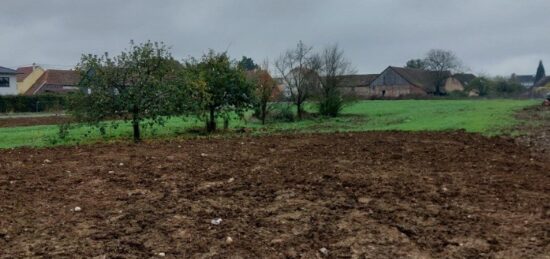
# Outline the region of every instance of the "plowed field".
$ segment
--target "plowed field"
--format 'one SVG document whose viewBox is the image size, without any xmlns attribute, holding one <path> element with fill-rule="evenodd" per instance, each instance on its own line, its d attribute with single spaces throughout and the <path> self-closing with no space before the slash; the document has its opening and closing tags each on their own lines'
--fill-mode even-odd
<svg viewBox="0 0 550 259">
<path fill-rule="evenodd" d="M 146 142 L 138 145 L 123 143 L 41 149 L 0 150 L 0 253 L 2 257 L 15 258 L 34 256 L 60 257 L 139 258 L 164 255 L 169 258 L 204 257 L 226 258 L 293 257 L 441 258 L 452 257 L 538 258 L 550 255 L 550 161 L 536 156 L 526 148 L 507 138 L 491 138 L 460 132 L 426 133 L 381 132 L 377 133 L 325 134 L 161 141 Z"/>
</svg>

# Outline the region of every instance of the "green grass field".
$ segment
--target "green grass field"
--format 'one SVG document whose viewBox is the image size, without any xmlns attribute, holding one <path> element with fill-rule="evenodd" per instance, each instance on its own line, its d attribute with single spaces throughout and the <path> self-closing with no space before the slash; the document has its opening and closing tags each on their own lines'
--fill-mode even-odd
<svg viewBox="0 0 550 259">
<path fill-rule="evenodd" d="M 323 132 L 346 131 L 371 131 L 390 130 L 413 131 L 439 131 L 464 129 L 469 132 L 476 132 L 488 135 L 494 135 L 509 133 L 509 129 L 519 122 L 513 116 L 519 109 L 538 104 L 538 101 L 528 100 L 393 100 L 391 101 L 362 101 L 351 104 L 345 108 L 341 117 L 333 118 L 327 118 L 315 117 L 297 122 L 270 122 L 264 126 L 257 121 L 250 118 L 246 121 L 234 120 L 230 123 L 232 128 L 248 127 L 253 129 L 253 134 L 267 134 L 281 132 Z M 102 136 L 97 129 L 86 126 L 77 127 L 71 130 L 67 138 L 63 140 L 59 139 L 58 135 L 59 127 L 54 125 L 6 128 L 0 128 L 0 148 L 9 148 L 25 146 L 40 147 L 56 145 L 68 145 L 88 143 L 103 140 L 131 139 L 131 128 L 129 124 L 123 122 L 117 129 L 108 128 L 106 134 Z M 164 126 L 158 126 L 144 130 L 144 138 L 157 138 L 194 135 L 188 131 L 192 128 L 202 127 L 204 123 L 194 118 L 169 118 Z M 314 110 L 313 105 L 309 105 L 308 110 Z"/>
</svg>

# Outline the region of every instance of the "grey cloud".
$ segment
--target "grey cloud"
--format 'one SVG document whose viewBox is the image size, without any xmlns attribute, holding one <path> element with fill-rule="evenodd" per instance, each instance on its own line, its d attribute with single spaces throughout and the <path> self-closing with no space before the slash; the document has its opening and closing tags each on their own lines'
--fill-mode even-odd
<svg viewBox="0 0 550 259">
<path fill-rule="evenodd" d="M 205 0 L 201 1 L 99 0 L 92 1 L 60 0 L 43 1 L 27 0 L 3 0 L 2 5 L 3 14 L 0 18 L 0 65 L 13 67 L 34 62 L 69 67 L 77 63 L 82 53 L 118 52 L 126 47 L 131 39 L 138 41 L 151 40 L 162 41 L 171 46 L 175 57 L 200 56 L 209 48 L 228 51 L 235 59 L 245 54 L 259 62 L 267 58 L 274 60 L 283 50 L 294 46 L 299 39 L 317 48 L 336 42 L 345 49 L 347 55 L 360 73 L 375 73 L 390 65 L 403 65 L 408 59 L 420 57 L 431 48 L 452 49 L 472 71 L 494 74 L 533 73 L 540 58 L 550 63 L 550 32 L 550 16 L 546 15 L 550 7 L 550 1 L 544 0 L 519 1 L 515 0 L 350 0 L 344 1 L 314 0 Z"/>
</svg>

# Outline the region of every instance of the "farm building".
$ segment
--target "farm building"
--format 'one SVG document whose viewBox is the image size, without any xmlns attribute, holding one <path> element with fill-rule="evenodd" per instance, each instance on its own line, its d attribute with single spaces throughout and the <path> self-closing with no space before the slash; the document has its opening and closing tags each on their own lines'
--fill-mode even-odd
<svg viewBox="0 0 550 259">
<path fill-rule="evenodd" d="M 363 74 L 361 75 L 349 75 L 343 76 L 342 83 L 341 91 L 344 95 L 353 96 L 359 98 L 367 98 L 371 96 L 371 91 L 370 86 L 373 81 L 380 75 L 378 74 Z"/>
<path fill-rule="evenodd" d="M 371 96 L 388 97 L 396 97 L 410 95 L 420 95 L 418 96 L 433 94 L 436 92 L 436 83 L 441 76 L 436 72 L 417 69 L 396 67 L 390 66 L 385 70 L 370 84 Z M 449 93 L 455 91 L 463 91 L 465 85 L 475 78 L 475 76 L 471 74 L 457 74 L 453 75 L 449 72 L 444 72 L 442 76 L 446 78 L 443 87 L 439 90 L 444 93 Z"/>
<path fill-rule="evenodd" d="M 0 66 L 0 95 L 16 95 L 17 93 L 17 85 L 16 81 L 17 71 L 15 70 Z"/>
<path fill-rule="evenodd" d="M 73 70 L 56 70 L 50 69 L 42 73 L 24 94 L 27 95 L 32 95 L 44 93 L 64 93 L 73 92 L 78 90 L 77 86 L 80 80 L 80 76 L 78 72 Z"/>
<path fill-rule="evenodd" d="M 444 91 L 448 93 L 450 92 L 457 91 L 464 91 L 464 89 L 472 80 L 476 78 L 476 76 L 472 74 L 464 73 L 458 73 L 452 75 L 448 78 L 446 79 L 444 87 Z"/>
</svg>

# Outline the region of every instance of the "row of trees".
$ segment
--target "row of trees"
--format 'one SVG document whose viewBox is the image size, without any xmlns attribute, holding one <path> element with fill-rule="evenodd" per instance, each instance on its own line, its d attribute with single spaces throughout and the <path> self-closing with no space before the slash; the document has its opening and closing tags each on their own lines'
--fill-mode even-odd
<svg viewBox="0 0 550 259">
<path fill-rule="evenodd" d="M 490 96 L 495 97 L 507 97 L 516 96 L 523 93 L 528 90 L 523 86 L 517 82 L 508 78 L 500 77 L 495 77 L 479 76 L 471 81 L 465 88 L 465 92 L 475 91 L 479 96 L 486 97 Z"/>
<path fill-rule="evenodd" d="M 80 83 L 81 91 L 70 98 L 69 110 L 78 121 L 99 125 L 102 130 L 107 120 L 116 121 L 121 119 L 132 123 L 134 142 L 141 140 L 141 129 L 143 125 L 163 124 L 169 116 L 197 115 L 205 121 L 206 131 L 211 132 L 217 129 L 217 120 L 222 118 L 227 129 L 230 116 L 244 116 L 245 112 L 253 108 L 257 116 L 264 124 L 279 83 L 269 75 L 268 61 L 261 67 L 245 56 L 240 62 L 233 61 L 225 52 L 217 53 L 212 50 L 198 59 L 193 58 L 180 62 L 173 58 L 169 50 L 163 43 L 151 42 L 136 44 L 132 43 L 129 49 L 114 57 L 106 53 L 102 55 L 84 55 L 77 67 L 83 77 Z M 276 70 L 281 74 L 283 83 L 287 86 L 291 101 L 297 106 L 297 117 L 302 119 L 304 102 L 314 96 L 319 97 L 321 114 L 336 116 L 342 108 L 343 99 L 338 89 L 343 76 L 352 73 L 350 65 L 337 45 L 332 46 L 319 53 L 313 53 L 312 48 L 299 41 L 296 48 L 286 51 L 275 63 Z"/>
</svg>

